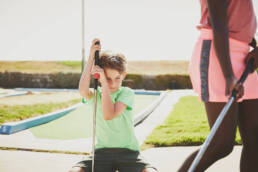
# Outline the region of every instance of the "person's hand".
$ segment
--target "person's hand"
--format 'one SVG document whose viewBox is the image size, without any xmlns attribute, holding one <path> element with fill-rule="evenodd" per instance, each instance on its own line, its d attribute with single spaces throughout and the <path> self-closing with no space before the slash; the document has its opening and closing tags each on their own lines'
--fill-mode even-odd
<svg viewBox="0 0 258 172">
<path fill-rule="evenodd" d="M 245 60 L 245 64 L 247 64 L 250 59 L 253 58 L 254 58 L 254 62 L 252 67 L 251 72 L 254 72 L 258 67 L 258 47 L 256 47 L 250 52 L 249 52 Z"/>
<path fill-rule="evenodd" d="M 236 99 L 238 99 L 242 97 L 244 93 L 244 88 L 242 84 L 243 83 L 238 83 L 237 79 L 233 76 L 232 77 L 226 78 L 226 88 L 225 93 L 226 91 L 226 96 L 229 97 L 232 95 L 233 90 L 236 90 L 237 92 Z"/>
<path fill-rule="evenodd" d="M 105 72 L 104 74 L 104 69 L 100 67 L 97 65 L 95 66 L 94 66 L 92 71 L 92 75 L 97 74 L 99 74 L 100 78 L 99 76 L 99 81 L 101 84 L 106 81 Z"/>
<path fill-rule="evenodd" d="M 100 40 L 96 38 L 92 41 L 92 44 L 90 50 L 90 58 L 89 56 L 90 60 L 94 60 L 95 52 L 97 51 L 101 51 L 101 45 L 99 44 L 96 45 L 96 42 L 100 42 Z"/>
</svg>

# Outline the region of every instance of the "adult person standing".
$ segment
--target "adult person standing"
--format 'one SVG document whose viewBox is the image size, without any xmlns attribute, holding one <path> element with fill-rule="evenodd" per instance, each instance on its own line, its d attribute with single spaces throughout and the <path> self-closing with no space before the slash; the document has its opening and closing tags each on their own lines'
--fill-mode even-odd
<svg viewBox="0 0 258 172">
<path fill-rule="evenodd" d="M 231 153 L 233 149 L 237 125 L 239 128 L 243 144 L 240 167 L 241 172 L 258 172 L 258 105 L 258 76 L 255 70 L 258 65 L 258 46 L 249 52 L 250 48 L 249 43 L 253 41 L 257 26 L 257 21 L 254 12 L 252 0 L 200 0 L 201 8 L 201 17 L 199 29 L 200 29 L 200 37 L 196 44 L 192 57 L 190 65 L 190 74 L 193 87 L 205 105 L 206 112 L 210 128 L 212 127 L 221 111 L 228 100 L 230 95 L 234 89 L 238 92 L 237 96 L 238 100 L 232 105 L 218 130 L 195 170 L 197 172 L 204 171 L 215 162 Z M 255 62 L 253 67 L 253 71 L 248 77 L 243 85 L 237 82 L 245 68 L 246 62 L 249 58 L 254 58 Z M 187 158 L 178 171 L 183 172 L 187 171 L 198 152 L 198 149 Z"/>
</svg>

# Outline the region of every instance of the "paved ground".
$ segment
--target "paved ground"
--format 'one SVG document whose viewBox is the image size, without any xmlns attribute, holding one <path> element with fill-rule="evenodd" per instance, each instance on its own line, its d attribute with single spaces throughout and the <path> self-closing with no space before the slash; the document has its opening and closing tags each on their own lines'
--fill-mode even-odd
<svg viewBox="0 0 258 172">
<path fill-rule="evenodd" d="M 79 155 L 59 154 L 22 151 L 12 151 L 0 150 L 0 172 L 12 172 L 21 171 L 30 172 L 38 171 L 40 172 L 53 171 L 57 172 L 66 171 L 76 162 L 82 159 L 85 156 Z M 10 135 L 0 135 L 0 147 L 6 147 L 27 148 L 32 149 L 53 150 L 85 152 L 90 152 L 91 148 L 91 139 L 65 140 L 66 141 L 58 140 L 37 139 L 27 130 L 25 131 Z M 158 168 L 160 172 L 172 172 L 177 170 L 187 156 L 192 152 L 198 148 L 196 147 L 169 147 L 165 148 L 156 148 L 148 149 L 142 152 L 145 158 L 154 164 Z M 175 104 L 181 96 L 195 94 L 190 90 L 180 90 L 169 93 L 166 97 L 150 116 L 141 124 L 135 128 L 136 134 L 141 144 L 154 128 L 158 125 L 162 123 Z M 210 172 L 225 172 L 237 172 L 238 170 L 241 147 L 236 147 L 231 155 L 215 164 L 207 171 Z"/>
<path fill-rule="evenodd" d="M 0 171 L 3 172 L 18 172 L 16 171 L 29 172 L 65 172 L 75 163 L 83 159 L 82 155 L 57 154 L 51 153 L 40 153 L 24 151 L 0 151 Z M 175 172 L 185 159 L 192 151 L 196 150 L 197 147 L 169 147 L 167 148 L 153 148 L 142 152 L 143 156 L 151 162 L 154 166 L 158 168 L 160 172 Z M 232 153 L 228 157 L 221 160 L 214 164 L 207 172 L 238 172 L 239 166 L 239 160 L 241 148 L 240 146 L 237 146 Z"/>
</svg>

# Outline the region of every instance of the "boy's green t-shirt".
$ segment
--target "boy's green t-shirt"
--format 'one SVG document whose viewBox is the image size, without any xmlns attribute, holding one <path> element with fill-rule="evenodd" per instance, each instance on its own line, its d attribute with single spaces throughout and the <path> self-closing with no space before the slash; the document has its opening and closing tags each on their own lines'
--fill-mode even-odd
<svg viewBox="0 0 258 172">
<path fill-rule="evenodd" d="M 97 103 L 96 124 L 96 135 L 97 141 L 95 149 L 106 148 L 127 148 L 133 150 L 139 151 L 139 144 L 134 132 L 134 126 L 132 110 L 133 110 L 134 96 L 134 91 L 127 87 L 120 87 L 118 90 L 111 94 L 111 98 L 113 103 L 118 102 L 118 101 L 123 103 L 128 107 L 119 115 L 111 120 L 104 120 L 102 113 L 101 100 L 101 92 L 99 87 L 97 90 Z M 92 98 L 85 101 L 83 98 L 83 103 L 90 103 L 94 109 L 94 95 Z"/>
</svg>

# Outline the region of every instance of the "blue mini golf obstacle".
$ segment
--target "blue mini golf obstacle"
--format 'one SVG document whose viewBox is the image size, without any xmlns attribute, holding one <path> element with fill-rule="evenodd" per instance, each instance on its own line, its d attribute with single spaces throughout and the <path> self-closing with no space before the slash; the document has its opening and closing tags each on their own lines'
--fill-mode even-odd
<svg viewBox="0 0 258 172">
<path fill-rule="evenodd" d="M 50 113 L 37 117 L 24 120 L 16 122 L 11 122 L 5 123 L 0 126 L 0 134 L 5 134 L 7 135 L 15 133 L 32 127 L 50 122 L 63 116 L 74 110 L 80 106 L 84 104 L 80 103 L 65 109 Z M 135 94 L 140 95 L 160 95 L 159 98 L 152 103 L 150 105 L 135 116 L 134 121 L 135 126 L 139 124 L 147 118 L 151 113 L 159 104 L 164 98 L 167 93 L 168 92 L 149 91 L 137 90 L 136 89 Z"/>
<path fill-rule="evenodd" d="M 0 134 L 12 134 L 19 131 L 23 130 L 39 125 L 46 123 L 61 117 L 72 111 L 77 108 L 77 107 L 82 105 L 82 102 L 71 107 L 58 111 L 46 114 L 41 116 L 20 121 L 16 122 L 11 122 L 5 123 L 0 126 Z"/>
<path fill-rule="evenodd" d="M 0 98 L 10 97 L 15 96 L 22 96 L 28 94 L 26 92 L 23 92 L 19 93 L 13 93 L 2 95 L 0 95 Z"/>
</svg>

